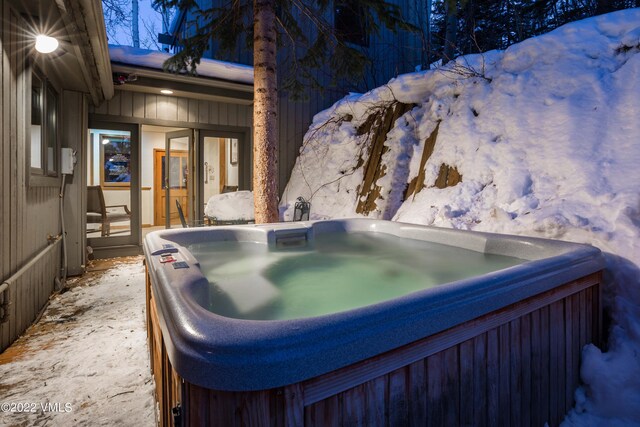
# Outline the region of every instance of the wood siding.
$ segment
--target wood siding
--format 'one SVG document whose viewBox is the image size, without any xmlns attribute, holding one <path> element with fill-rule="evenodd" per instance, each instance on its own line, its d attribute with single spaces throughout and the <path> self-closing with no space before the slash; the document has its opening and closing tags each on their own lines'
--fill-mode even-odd
<svg viewBox="0 0 640 427">
<path fill-rule="evenodd" d="M 182 380 L 173 369 L 167 355 L 148 278 L 147 317 L 152 368 L 156 381 L 156 394 L 161 412 L 159 426 L 172 425 L 171 409 L 181 403 L 183 425 L 330 426 L 426 426 L 459 425 L 490 426 L 558 425 L 574 403 L 573 394 L 580 382 L 579 367 L 582 348 L 589 343 L 601 344 L 602 334 L 600 272 L 577 280 L 405 346 L 303 382 L 268 390 L 245 392 L 230 392 L 206 389 Z"/>
<path fill-rule="evenodd" d="M 0 271 L 3 281 L 8 279 L 30 260 L 47 247 L 47 235 L 55 236 L 60 233 L 59 186 L 28 186 L 28 148 L 30 144 L 28 138 L 30 86 L 31 73 L 28 64 L 26 42 L 16 29 L 25 27 L 25 23 L 10 6 L 10 1 L 0 0 L 0 51 L 1 59 L 0 79 L 1 83 L 0 96 L 1 107 L 0 120 Z M 59 244 L 56 249 L 50 252 L 51 257 L 33 267 L 23 278 L 12 283 L 9 290 L 10 308 L 9 322 L 0 324 L 0 350 L 4 350 L 30 325 L 52 292 L 60 261 Z"/>
<path fill-rule="evenodd" d="M 116 118 L 128 118 L 141 119 L 139 122 L 152 124 L 154 120 L 188 124 L 196 128 L 200 125 L 215 125 L 241 127 L 252 127 L 252 105 L 246 105 L 151 94 L 121 90 L 116 90 L 114 97 L 98 107 L 91 107 L 89 113 L 104 116 L 112 116 Z"/>
</svg>

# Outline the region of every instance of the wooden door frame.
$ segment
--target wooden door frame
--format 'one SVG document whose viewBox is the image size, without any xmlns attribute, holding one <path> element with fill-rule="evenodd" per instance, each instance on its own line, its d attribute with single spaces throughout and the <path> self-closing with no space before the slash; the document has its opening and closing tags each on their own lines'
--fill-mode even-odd
<svg viewBox="0 0 640 427">
<path fill-rule="evenodd" d="M 161 160 L 163 155 L 166 159 L 166 149 L 154 148 L 153 151 L 153 178 L 154 186 L 153 203 L 154 213 L 153 218 L 154 226 L 166 226 L 166 206 L 162 202 L 162 193 L 167 191 L 162 188 L 163 181 L 167 178 L 162 176 L 161 172 L 162 170 L 162 164 Z M 184 158 L 188 158 L 189 153 L 188 150 L 172 150 L 171 154 L 184 154 Z M 164 211 L 165 212 L 164 221 L 162 220 L 163 216 L 160 214 Z M 167 200 L 165 193 L 165 200 Z"/>
<path fill-rule="evenodd" d="M 218 146 L 219 168 L 219 193 L 222 193 L 223 189 L 226 184 L 226 138 L 222 137 L 218 137 Z"/>
<path fill-rule="evenodd" d="M 189 206 L 185 206 L 184 214 L 191 220 L 194 216 L 188 212 L 192 204 L 193 186 L 195 181 L 193 175 L 193 169 L 195 160 L 193 153 L 193 142 L 195 139 L 193 127 L 186 129 L 165 133 L 165 146 L 167 162 L 165 170 L 168 175 L 170 168 L 170 159 L 173 151 L 178 152 L 185 152 L 185 150 L 171 150 L 170 143 L 171 139 L 187 137 L 187 156 L 186 154 L 188 168 L 187 183 L 187 198 L 189 202 Z M 170 229 L 171 223 L 171 205 L 169 201 L 165 206 L 165 218 L 166 220 L 165 227 Z M 167 184 L 165 188 L 166 194 L 166 200 L 170 200 L 170 188 Z M 164 178 L 168 180 L 168 176 Z"/>
</svg>

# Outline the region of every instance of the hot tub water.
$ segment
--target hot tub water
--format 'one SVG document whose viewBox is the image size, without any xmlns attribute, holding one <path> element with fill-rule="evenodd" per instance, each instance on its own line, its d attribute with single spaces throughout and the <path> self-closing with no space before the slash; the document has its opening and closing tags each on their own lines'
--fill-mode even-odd
<svg viewBox="0 0 640 427">
<path fill-rule="evenodd" d="M 296 245 L 290 249 L 271 248 L 265 243 L 252 242 L 218 241 L 189 245 L 188 249 L 198 261 L 202 272 L 209 282 L 208 297 L 200 303 L 211 312 L 227 317 L 258 320 L 283 320 L 317 316 L 345 311 L 381 302 L 434 286 L 484 274 L 520 264 L 525 261 L 517 258 L 483 253 L 426 241 L 401 238 L 386 233 L 322 233 L 303 245 Z"/>
</svg>

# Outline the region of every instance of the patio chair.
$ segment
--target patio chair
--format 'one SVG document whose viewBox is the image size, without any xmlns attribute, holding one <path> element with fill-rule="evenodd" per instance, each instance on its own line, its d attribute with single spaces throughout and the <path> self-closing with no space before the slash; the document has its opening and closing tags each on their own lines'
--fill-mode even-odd
<svg viewBox="0 0 640 427">
<path fill-rule="evenodd" d="M 224 185 L 222 189 L 221 193 L 225 193 L 234 192 L 238 191 L 238 186 L 232 186 Z"/>
<path fill-rule="evenodd" d="M 178 213 L 180 220 L 181 223 L 183 228 L 188 228 L 188 225 L 186 221 L 182 207 L 179 201 L 177 199 L 175 200 Z"/>
<path fill-rule="evenodd" d="M 177 209 L 181 224 L 183 228 L 196 227 L 201 227 L 207 225 L 209 225 L 208 221 L 192 221 L 189 223 L 187 222 L 181 205 L 179 201 L 177 199 L 175 200 Z"/>
<path fill-rule="evenodd" d="M 87 186 L 87 223 L 94 224 L 101 224 L 101 237 L 111 236 L 111 223 L 131 220 L 131 213 L 127 205 L 106 205 L 103 191 L 101 186 Z M 122 208 L 125 212 L 115 212 L 108 209 Z"/>
</svg>

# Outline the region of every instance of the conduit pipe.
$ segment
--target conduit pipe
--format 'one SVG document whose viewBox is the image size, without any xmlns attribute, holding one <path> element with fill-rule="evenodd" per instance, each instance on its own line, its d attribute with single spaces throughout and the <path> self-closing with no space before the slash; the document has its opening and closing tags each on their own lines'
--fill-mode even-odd
<svg viewBox="0 0 640 427">
<path fill-rule="evenodd" d="M 10 301 L 9 287 L 13 284 L 25 273 L 38 263 L 39 263 L 41 259 L 57 246 L 60 243 L 62 235 L 54 236 L 48 239 L 50 243 L 34 257 L 9 278 L 3 281 L 0 287 L 0 294 L 4 294 L 3 301 L 0 307 L 3 311 L 0 319 L 0 323 L 6 321 L 8 317 L 8 307 L 11 302 Z"/>
</svg>

